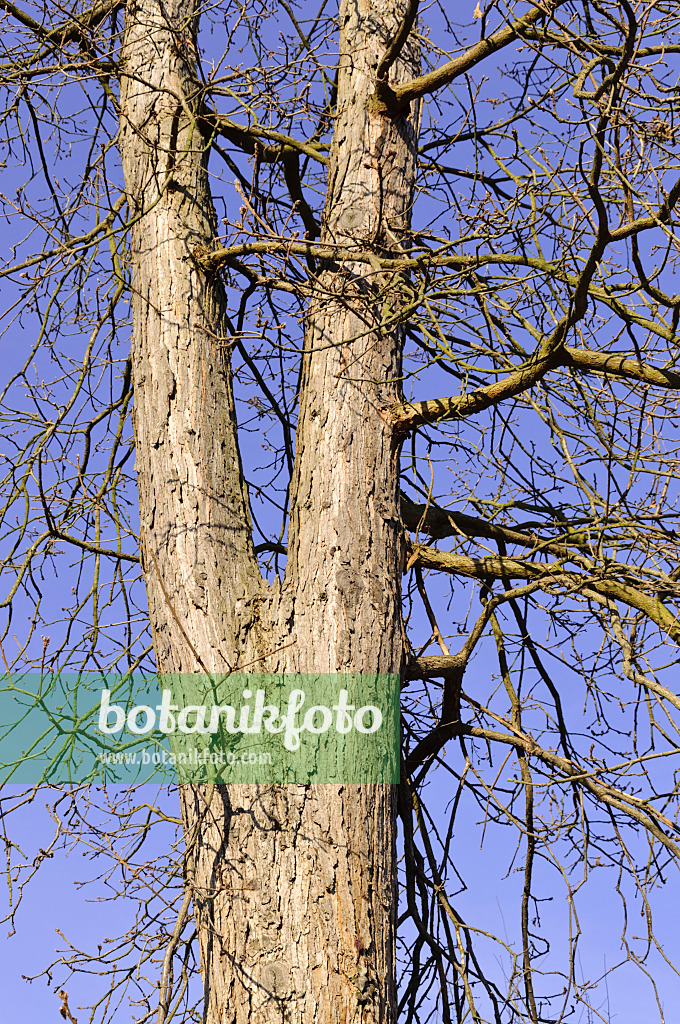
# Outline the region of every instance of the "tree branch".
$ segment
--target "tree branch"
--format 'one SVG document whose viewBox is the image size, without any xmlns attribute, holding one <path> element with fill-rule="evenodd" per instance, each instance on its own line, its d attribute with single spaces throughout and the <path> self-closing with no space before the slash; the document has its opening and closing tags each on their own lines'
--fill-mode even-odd
<svg viewBox="0 0 680 1024">
<path fill-rule="evenodd" d="M 602 353 L 593 350 L 577 349 L 566 345 L 558 352 L 548 353 L 543 357 L 522 367 L 500 380 L 467 394 L 412 403 L 396 403 L 391 410 L 395 431 L 398 435 L 405 434 L 421 425 L 436 423 L 445 420 L 466 418 L 521 393 L 534 385 L 551 369 L 564 365 L 584 370 L 637 381 L 650 385 L 680 391 L 680 372 L 660 369 L 619 354 Z"/>
<path fill-rule="evenodd" d="M 431 656 L 423 656 L 412 659 L 408 664 L 405 675 L 407 680 L 425 679 L 441 677 L 447 678 L 454 676 L 460 672 L 460 662 L 457 655 L 433 655 Z"/>
<path fill-rule="evenodd" d="M 437 753 L 449 739 L 458 736 L 468 736 L 511 745 L 523 750 L 526 755 L 535 757 L 562 773 L 565 782 L 577 782 L 590 792 L 593 797 L 631 817 L 652 833 L 675 857 L 680 857 L 680 849 L 666 834 L 661 826 L 673 826 L 669 820 L 645 801 L 598 780 L 596 776 L 602 773 L 602 769 L 588 770 L 570 760 L 542 747 L 528 734 L 513 728 L 509 722 L 497 719 L 511 731 L 503 732 L 455 722 L 442 722 L 416 746 L 404 763 L 402 776 L 409 777 L 422 764 Z M 473 706 L 480 707 L 473 700 Z M 488 709 L 480 709 L 488 713 Z"/>
<path fill-rule="evenodd" d="M 232 259 L 247 255 L 296 255 L 331 260 L 338 262 L 347 261 L 375 264 L 375 257 L 363 250 L 354 251 L 351 247 L 331 244 L 315 244 L 311 242 L 280 238 L 274 238 L 265 241 L 245 243 L 210 251 L 194 251 L 194 258 L 206 271 L 215 271 Z"/>
<path fill-rule="evenodd" d="M 616 353 L 606 353 L 585 349 L 580 349 L 564 346 L 565 363 L 581 370 L 598 372 L 607 375 L 639 381 L 643 383 L 673 390 L 680 390 L 680 373 L 676 371 L 660 369 Z"/>
<path fill-rule="evenodd" d="M 491 523 L 485 520 L 456 511 L 447 510 L 432 504 L 427 505 L 415 503 L 402 494 L 401 499 L 401 514 L 405 525 L 412 532 L 422 531 L 437 540 L 452 536 L 480 537 L 552 554 L 559 558 L 579 558 L 572 549 L 579 551 L 587 547 L 580 542 L 562 543 L 543 538 L 534 533 L 529 534 L 512 528 Z"/>
<path fill-rule="evenodd" d="M 543 353 L 502 379 L 467 394 L 419 402 L 396 402 L 390 410 L 395 433 L 399 437 L 420 426 L 445 420 L 466 418 L 528 390 L 549 371 L 560 364 L 561 358 L 557 351 L 551 351 L 552 345 L 542 346 Z"/>
<path fill-rule="evenodd" d="M 300 156 L 299 152 L 292 150 L 288 147 L 284 147 L 282 151 L 282 161 L 285 181 L 292 201 L 295 205 L 305 227 L 307 236 L 311 241 L 318 237 L 320 230 L 313 212 L 306 199 L 302 190 L 299 163 Z"/>
<path fill-rule="evenodd" d="M 104 556 L 109 558 L 137 563 L 141 563 L 139 556 L 116 550 L 103 548 L 97 545 L 73 536 L 51 526 L 49 532 L 49 536 L 55 540 L 59 540 L 68 543 L 88 552 Z"/>
<path fill-rule="evenodd" d="M 457 78 L 465 74 L 478 64 L 519 37 L 541 18 L 549 16 L 567 0 L 550 0 L 545 5 L 535 4 L 534 9 L 525 15 L 469 48 L 466 52 L 437 69 L 410 81 L 391 88 L 385 79 L 378 78 L 374 100 L 377 109 L 383 113 L 393 117 L 401 115 L 411 102 L 448 85 Z M 381 63 L 381 67 L 395 44 L 406 22 L 406 18 L 398 34 Z"/>
<path fill-rule="evenodd" d="M 587 597 L 612 599 L 620 601 L 642 612 L 665 632 L 674 642 L 680 642 L 680 617 L 665 606 L 657 594 L 647 594 L 637 587 L 608 576 L 599 576 L 594 572 L 587 576 L 564 568 L 562 562 L 535 563 L 522 559 L 503 556 L 488 556 L 476 558 L 423 546 L 415 546 L 413 551 L 411 564 L 483 581 L 517 579 L 535 582 L 543 590 L 553 593 L 556 586 L 566 587 L 572 592 L 578 592 Z M 616 563 L 610 564 L 609 571 L 625 572 L 628 567 Z"/>
<path fill-rule="evenodd" d="M 114 10 L 125 6 L 125 0 L 102 0 L 94 5 L 88 10 L 51 29 L 46 27 L 22 10 L 9 0 L 0 0 L 0 9 L 5 11 L 30 30 L 42 41 L 58 46 L 63 46 L 84 35 L 85 31 L 114 11 Z"/>
<path fill-rule="evenodd" d="M 203 115 L 203 121 L 245 152 L 252 155 L 258 146 L 260 159 L 267 163 L 274 163 L 281 159 L 286 149 L 303 154 L 325 165 L 328 165 L 328 157 L 322 154 L 317 146 L 302 142 L 292 137 L 268 128 L 240 125 L 228 118 L 212 113 Z M 276 145 L 263 146 L 259 140 L 272 140 Z"/>
<path fill-rule="evenodd" d="M 377 69 L 377 78 L 379 83 L 387 85 L 387 78 L 389 70 L 398 58 L 416 20 L 419 7 L 419 0 L 407 0 L 407 8 L 401 24 L 384 55 Z"/>
</svg>

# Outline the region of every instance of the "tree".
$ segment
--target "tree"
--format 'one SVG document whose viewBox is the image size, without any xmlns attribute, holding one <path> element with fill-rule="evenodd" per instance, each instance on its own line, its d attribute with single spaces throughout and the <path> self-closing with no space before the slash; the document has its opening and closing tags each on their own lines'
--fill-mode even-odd
<svg viewBox="0 0 680 1024">
<path fill-rule="evenodd" d="M 162 1023 L 188 984 L 171 970 L 194 907 L 207 1021 L 396 1019 L 398 848 L 403 856 L 404 1014 L 411 1021 L 435 1004 L 443 1020 L 563 1020 L 589 994 L 576 964 L 576 890 L 603 861 L 625 900 L 635 892 L 648 912 L 645 949 L 624 928 L 625 959 L 651 971 L 655 949 L 649 898 L 677 857 L 673 650 L 678 638 L 676 370 L 680 298 L 672 292 L 680 179 L 676 155 L 678 17 L 673 4 L 596 0 L 493 3 L 460 14 L 438 5 L 420 13 L 418 0 L 341 1 L 337 11 L 262 2 L 147 0 L 30 8 L 3 0 L 6 157 L 28 173 L 3 212 L 15 232 L 3 275 L 9 282 L 8 337 L 32 338 L 2 393 L 10 446 L 5 456 L 6 637 L 24 621 L 8 673 L 22 666 L 134 668 L 152 657 L 162 672 L 399 673 L 404 682 L 402 786 L 181 786 L 184 895 L 162 959 L 159 1005 L 146 1004 Z M 505 976 L 483 960 L 486 939 L 454 907 L 453 827 L 477 800 L 487 821 L 515 830 L 522 867 L 517 946 L 505 941 Z M 570 901 L 571 949 L 557 968 L 540 939 L 539 907 L 551 863 Z M 73 583 L 74 603 L 40 645 L 44 586 L 51 570 Z M 454 804 L 435 821 L 422 802 L 433 777 L 455 782 Z M 243 438 L 255 433 L 272 456 L 264 467 Z M 129 476 L 133 417 L 136 482 Z"/>
</svg>

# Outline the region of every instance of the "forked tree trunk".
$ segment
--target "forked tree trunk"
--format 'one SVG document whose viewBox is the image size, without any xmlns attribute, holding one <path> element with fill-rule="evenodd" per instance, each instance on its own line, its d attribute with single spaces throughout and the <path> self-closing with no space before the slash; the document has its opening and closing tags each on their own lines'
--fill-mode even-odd
<svg viewBox="0 0 680 1024">
<path fill-rule="evenodd" d="M 401 333 L 373 331 L 384 309 L 372 296 L 380 283 L 359 263 L 326 270 L 309 312 L 292 494 L 288 564 L 283 582 L 271 588 L 257 570 L 239 455 L 228 357 L 221 343 L 225 297 L 219 279 L 205 275 L 192 255 L 214 246 L 215 219 L 207 181 L 205 143 L 193 118 L 195 0 L 130 0 L 127 7 L 121 90 L 121 154 L 132 212 L 139 217 L 133 228 L 133 363 L 142 556 L 159 670 L 177 672 L 223 671 L 258 657 L 257 671 L 398 673 L 403 665 L 399 594 L 403 555 L 398 503 L 397 453 L 386 411 L 399 394 Z M 394 950 L 396 913 L 394 789 L 384 785 L 184 788 L 182 799 L 205 988 L 205 1018 L 208 1024 L 284 1021 L 288 1024 L 358 1020 L 391 1022 L 395 1016 Z M 393 121 L 371 111 L 377 65 L 403 17 L 402 0 L 343 2 L 340 9 L 341 49 L 338 101 L 322 241 L 394 248 L 408 223 L 415 166 L 416 129 L 411 116 Z M 393 81 L 405 80 L 418 72 L 413 56 L 394 65 Z"/>
</svg>

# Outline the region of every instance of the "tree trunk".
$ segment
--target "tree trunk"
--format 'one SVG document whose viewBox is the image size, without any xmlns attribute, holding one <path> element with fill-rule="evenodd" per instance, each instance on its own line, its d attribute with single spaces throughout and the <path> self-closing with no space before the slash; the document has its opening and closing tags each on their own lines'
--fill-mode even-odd
<svg viewBox="0 0 680 1024">
<path fill-rule="evenodd" d="M 221 282 L 202 273 L 191 254 L 212 245 L 217 226 L 206 172 L 207 152 L 196 122 L 188 116 L 195 87 L 192 0 L 134 0 L 127 6 L 121 77 L 121 155 L 133 225 L 132 353 L 135 400 L 134 420 L 140 507 L 141 551 L 158 668 L 169 673 L 229 669 L 238 644 L 249 645 L 259 603 L 265 594 L 252 544 L 246 490 L 239 457 L 229 360 L 223 344 L 225 297 Z"/>
<path fill-rule="evenodd" d="M 225 297 L 220 281 L 203 273 L 192 255 L 212 248 L 216 224 L 206 173 L 206 155 L 191 99 L 195 84 L 194 0 L 131 0 L 127 7 L 121 99 L 121 153 L 131 209 L 139 217 L 133 229 L 133 363 L 142 553 L 158 668 L 174 672 L 223 671 L 257 658 L 256 671 L 399 673 L 403 658 L 399 598 L 403 551 L 398 505 L 398 453 L 386 411 L 399 395 L 402 332 L 375 330 L 385 311 L 375 296 L 380 281 L 357 263 L 323 270 L 308 318 L 291 508 L 288 563 L 283 582 L 271 587 L 260 577 L 253 549 L 246 491 L 241 470 L 228 357 L 223 346 Z M 181 787 L 188 848 L 188 882 L 193 888 L 205 991 L 205 1019 L 208 1023 L 390 1021 L 395 1019 L 395 792 L 389 785 L 238 787 Z M 336 125 L 321 240 L 393 249 L 408 226 L 415 166 L 416 128 L 412 114 L 393 121 L 374 111 L 375 70 L 402 17 L 401 3 L 391 0 L 357 5 L 343 0 L 340 10 L 341 54 Z M 392 81 L 405 81 L 418 72 L 414 52 L 394 65 Z"/>
</svg>

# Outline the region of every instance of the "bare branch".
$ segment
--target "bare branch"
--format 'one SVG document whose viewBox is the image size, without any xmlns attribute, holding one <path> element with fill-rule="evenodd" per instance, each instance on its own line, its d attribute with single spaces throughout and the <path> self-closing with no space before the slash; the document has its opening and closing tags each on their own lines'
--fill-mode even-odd
<svg viewBox="0 0 680 1024">
<path fill-rule="evenodd" d="M 458 57 L 439 68 L 414 80 L 392 87 L 379 74 L 375 92 L 376 109 L 392 116 L 398 116 L 415 100 L 441 89 L 470 71 L 476 66 L 517 39 L 540 19 L 549 17 L 567 0 L 547 0 L 546 3 L 533 3 L 533 9 L 525 15 L 474 45 Z"/>
</svg>

